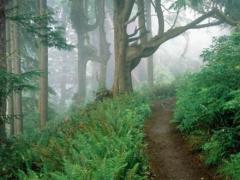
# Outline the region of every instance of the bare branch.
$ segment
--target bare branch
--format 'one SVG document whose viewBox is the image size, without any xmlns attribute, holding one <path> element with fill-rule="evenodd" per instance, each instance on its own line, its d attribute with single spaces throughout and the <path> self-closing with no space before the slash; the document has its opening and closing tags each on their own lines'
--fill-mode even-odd
<svg viewBox="0 0 240 180">
<path fill-rule="evenodd" d="M 155 9 L 158 19 L 159 30 L 158 31 L 158 35 L 160 35 L 164 33 L 164 28 L 165 30 L 164 23 L 164 15 L 162 10 L 161 1 L 162 0 L 155 0 Z"/>
<path fill-rule="evenodd" d="M 215 17 L 226 20 L 225 22 L 226 22 L 231 25 L 238 25 L 239 23 L 232 20 L 228 20 L 230 19 L 223 14 L 223 13 L 216 9 L 213 9 L 213 10 L 201 16 L 194 20 L 190 23 L 184 26 L 177 27 L 173 29 L 171 29 L 161 35 L 158 35 L 154 37 L 146 43 L 142 43 L 138 45 L 130 46 L 128 52 L 127 56 L 129 61 L 135 61 L 135 60 L 143 57 L 147 57 L 151 55 L 157 50 L 160 45 L 169 40 L 177 36 L 190 29 L 192 29 L 208 27 L 219 24 L 221 22 L 216 21 L 216 22 L 204 24 L 199 24 L 202 22 L 206 19 L 211 17 Z"/>
<path fill-rule="evenodd" d="M 128 35 L 128 39 L 129 38 L 133 37 L 137 35 L 139 31 L 142 31 L 140 30 L 144 28 L 143 27 L 139 27 L 139 28 L 136 27 L 133 33 Z"/>
<path fill-rule="evenodd" d="M 124 20 L 127 21 L 129 20 L 127 19 L 129 19 L 132 12 L 133 7 L 135 2 L 135 0 L 124 0 L 125 6 L 124 4 L 125 7 L 123 13 L 124 11 Z"/>
<path fill-rule="evenodd" d="M 177 22 L 179 16 L 180 10 L 179 8 L 176 15 L 176 16 L 172 25 L 170 29 L 173 29 L 175 26 Z"/>
<path fill-rule="evenodd" d="M 137 0 L 138 10 L 140 12 L 139 16 L 138 21 L 139 26 L 143 28 L 140 29 L 140 39 L 141 43 L 145 43 L 147 40 L 147 35 L 146 37 L 147 31 L 146 27 L 145 12 L 145 7 L 144 0 Z"/>
<path fill-rule="evenodd" d="M 212 22 L 204 24 L 200 24 L 193 27 L 190 29 L 197 29 L 204 28 L 208 27 L 217 26 L 224 23 L 223 21 L 215 21 L 217 22 Z"/>
<path fill-rule="evenodd" d="M 143 38 L 146 38 L 148 33 L 150 32 L 148 31 L 143 32 L 145 33 L 141 33 L 141 35 L 136 37 L 129 38 L 128 40 L 129 44 L 131 42 L 137 41 Z"/>
<path fill-rule="evenodd" d="M 135 21 L 140 14 L 140 12 L 137 12 L 136 15 L 135 15 L 129 20 L 125 23 L 125 27 L 126 26 L 131 23 Z"/>
</svg>

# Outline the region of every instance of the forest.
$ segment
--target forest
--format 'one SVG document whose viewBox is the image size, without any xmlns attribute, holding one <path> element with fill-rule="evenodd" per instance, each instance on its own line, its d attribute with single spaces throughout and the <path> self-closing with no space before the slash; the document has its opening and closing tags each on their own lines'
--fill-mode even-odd
<svg viewBox="0 0 240 180">
<path fill-rule="evenodd" d="M 240 180 L 240 0 L 0 0 L 0 180 L 136 180 Z"/>
</svg>

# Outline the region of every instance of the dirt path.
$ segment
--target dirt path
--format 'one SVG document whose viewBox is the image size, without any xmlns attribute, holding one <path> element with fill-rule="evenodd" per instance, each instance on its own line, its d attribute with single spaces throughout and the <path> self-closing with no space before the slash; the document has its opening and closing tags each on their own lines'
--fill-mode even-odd
<svg viewBox="0 0 240 180">
<path fill-rule="evenodd" d="M 174 103 L 174 100 L 165 100 L 156 103 L 153 108 L 153 114 L 151 118 L 147 122 L 145 126 L 146 140 L 148 145 L 147 152 L 150 159 L 150 166 L 152 173 L 152 179 L 157 180 L 207 180 L 218 179 L 211 175 L 210 171 L 201 164 L 197 157 L 192 154 L 190 149 L 179 132 L 176 129 L 170 122 L 172 115 L 171 107 Z"/>
</svg>

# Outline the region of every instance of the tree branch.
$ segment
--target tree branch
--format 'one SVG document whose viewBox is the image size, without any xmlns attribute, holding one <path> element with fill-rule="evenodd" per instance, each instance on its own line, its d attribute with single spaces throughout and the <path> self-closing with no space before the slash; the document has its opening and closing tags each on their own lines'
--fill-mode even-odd
<svg viewBox="0 0 240 180">
<path fill-rule="evenodd" d="M 127 21 L 129 20 L 127 19 L 129 19 L 132 12 L 133 6 L 135 2 L 135 0 L 122 0 L 120 1 L 124 1 L 125 5 L 124 3 L 124 12 L 123 10 L 124 16 L 124 20 Z"/>
<path fill-rule="evenodd" d="M 140 13 L 141 12 L 137 12 L 136 15 L 135 15 L 129 20 L 125 23 L 125 27 L 126 26 L 131 23 L 135 21 L 139 15 Z"/>
<path fill-rule="evenodd" d="M 139 31 L 141 28 L 142 27 L 137 28 L 137 26 L 132 34 L 128 34 L 128 38 L 130 38 L 136 36 Z"/>
<path fill-rule="evenodd" d="M 211 17 L 215 17 L 222 19 L 224 23 L 225 22 L 231 25 L 237 25 L 240 23 L 230 19 L 217 9 L 213 9 L 213 10 L 201 16 L 194 20 L 190 23 L 184 26 L 177 27 L 173 29 L 171 29 L 167 31 L 161 35 L 158 35 L 154 37 L 146 43 L 142 43 L 137 45 L 133 45 L 129 47 L 127 54 L 127 58 L 129 61 L 133 61 L 140 58 L 145 57 L 147 57 L 151 55 L 157 50 L 160 45 L 169 40 L 177 36 L 190 29 L 202 28 L 211 26 L 216 25 L 221 22 L 216 22 L 205 24 L 199 24 L 202 22 L 206 19 Z"/>
<path fill-rule="evenodd" d="M 217 26 L 224 23 L 224 22 L 219 20 L 219 21 L 207 23 L 205 24 L 200 24 L 193 27 L 190 29 L 197 29 L 204 28 L 208 27 Z"/>
<path fill-rule="evenodd" d="M 164 32 L 165 27 L 164 22 L 164 16 L 161 4 L 161 0 L 155 0 L 155 6 L 154 6 L 157 16 L 159 28 L 158 31 L 158 35 L 162 35 Z"/>
</svg>

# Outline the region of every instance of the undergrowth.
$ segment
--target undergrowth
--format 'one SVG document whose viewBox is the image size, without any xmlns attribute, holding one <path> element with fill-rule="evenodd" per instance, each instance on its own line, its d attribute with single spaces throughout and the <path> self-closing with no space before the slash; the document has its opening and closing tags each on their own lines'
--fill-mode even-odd
<svg viewBox="0 0 240 180">
<path fill-rule="evenodd" d="M 229 178 L 236 180 L 240 179 L 240 125 L 240 34 L 239 30 L 235 30 L 231 36 L 225 36 L 215 40 L 212 46 L 204 51 L 202 56 L 205 61 L 205 65 L 200 72 L 187 75 L 180 80 L 177 90 L 177 101 L 174 121 L 177 123 L 180 130 L 189 136 L 195 150 L 201 151 L 204 157 L 206 164 L 219 167 L 219 172 Z"/>
<path fill-rule="evenodd" d="M 24 138 L 12 139 L 7 145 L 0 147 L 0 175 L 1 179 L 51 179 L 56 180 L 77 179 L 81 180 L 94 179 L 98 180 L 125 179 L 147 179 L 148 164 L 143 152 L 145 146 L 143 142 L 143 129 L 144 119 L 150 114 L 150 107 L 147 99 L 135 94 L 131 94 L 112 99 L 108 99 L 98 103 L 90 104 L 85 108 L 76 112 L 72 113 L 68 121 L 62 123 L 54 128 L 48 128 L 43 131 L 36 134 L 30 138 Z"/>
</svg>

